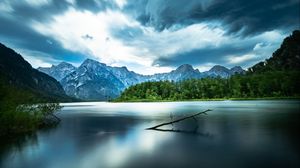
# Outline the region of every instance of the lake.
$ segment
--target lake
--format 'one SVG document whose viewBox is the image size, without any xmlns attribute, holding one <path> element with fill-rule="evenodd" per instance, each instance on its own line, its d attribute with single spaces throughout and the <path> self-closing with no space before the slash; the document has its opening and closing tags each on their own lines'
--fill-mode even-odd
<svg viewBox="0 0 300 168">
<path fill-rule="evenodd" d="M 56 128 L 41 130 L 34 134 L 14 140 L 1 140 L 0 157 L 0 168 L 139 168 L 170 167 L 175 168 L 180 167 L 187 168 L 200 167 L 204 168 L 211 167 L 228 167 L 232 168 L 251 167 L 296 167 L 300 168 L 300 140 L 299 136 L 300 120 L 300 101 L 292 100 L 262 100 L 257 101 L 204 101 L 182 102 L 140 103 L 117 103 L 97 102 L 63 103 L 63 108 L 58 114 L 62 121 Z M 173 115 L 173 120 L 181 117 L 191 115 L 207 109 L 213 109 L 205 115 L 198 115 L 197 120 L 189 119 L 172 125 L 160 127 L 166 131 L 146 130 L 144 129 L 161 123 L 170 121 Z M 180 130 L 181 132 L 171 131 Z"/>
</svg>

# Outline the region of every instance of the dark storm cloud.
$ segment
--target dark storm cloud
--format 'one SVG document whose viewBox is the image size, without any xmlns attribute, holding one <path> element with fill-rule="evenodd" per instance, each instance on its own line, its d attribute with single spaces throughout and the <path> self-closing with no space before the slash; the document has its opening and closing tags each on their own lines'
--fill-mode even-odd
<svg viewBox="0 0 300 168">
<path fill-rule="evenodd" d="M 26 20 L 36 20 L 46 22 L 50 19 L 51 19 L 53 15 L 57 15 L 62 13 L 66 11 L 71 7 L 72 7 L 78 10 L 86 10 L 94 12 L 97 12 L 102 11 L 108 9 L 117 9 L 118 7 L 115 3 L 111 1 L 101 0 L 75 0 L 74 4 L 71 3 L 65 0 L 52 0 L 47 4 L 40 6 L 35 6 L 21 1 L 19 2 L 15 2 L 9 3 L 10 6 L 13 10 L 12 15 L 19 19 L 24 19 L 19 21 L 23 22 Z"/>
<path fill-rule="evenodd" d="M 2 12 L 0 16 L 0 42 L 14 47 L 15 48 L 44 53 L 51 56 L 55 59 L 69 61 L 78 62 L 82 60 L 86 57 L 79 53 L 74 52 L 64 49 L 60 44 L 50 37 L 45 36 L 39 33 L 32 29 L 30 25 L 32 21 L 37 21 L 42 23 L 46 23 L 51 21 L 55 15 L 63 14 L 65 12 L 71 7 L 72 7 L 78 10 L 87 10 L 95 12 L 103 10 L 109 8 L 116 8 L 116 5 L 107 1 L 102 0 L 98 1 L 90 0 L 76 0 L 74 4 L 72 4 L 64 0 L 53 0 L 46 4 L 39 6 L 34 5 L 29 2 L 21 1 L 6 1 L 0 2 L 5 4 L 7 8 L 11 8 L 12 10 L 6 13 Z M 42 55 L 38 57 L 43 57 Z"/>
<path fill-rule="evenodd" d="M 261 47 L 268 47 L 269 44 L 264 46 L 264 42 L 269 42 L 255 37 L 267 31 L 275 31 L 284 34 L 289 34 L 292 29 L 300 29 L 300 0 L 187 0 L 129 0 L 124 8 L 118 6 L 115 1 L 109 0 L 74 0 L 74 3 L 66 0 L 50 0 L 48 4 L 38 5 L 29 1 L 11 0 L 0 0 L 0 42 L 16 48 L 44 54 L 36 57 L 45 57 L 50 55 L 55 60 L 63 60 L 77 63 L 81 61 L 86 57 L 81 53 L 73 52 L 64 48 L 60 42 L 55 40 L 54 37 L 44 35 L 33 29 L 31 24 L 38 23 L 47 25 L 52 22 L 55 16 L 62 15 L 72 9 L 79 11 L 90 11 L 96 13 L 108 10 L 117 11 L 125 15 L 129 15 L 136 19 L 143 25 L 153 27 L 157 30 L 152 34 L 160 34 L 163 29 L 170 29 L 166 32 L 183 29 L 192 24 L 203 23 L 210 29 L 217 25 L 227 32 L 224 35 L 230 40 L 240 43 L 239 45 L 232 44 L 215 47 L 202 48 L 202 46 L 186 50 L 179 50 L 171 55 L 164 55 L 157 51 L 172 46 L 166 42 L 172 43 L 172 41 L 158 42 L 159 38 L 153 36 L 146 33 L 141 25 L 129 26 L 111 26 L 109 31 L 112 37 L 107 37 L 106 41 L 115 40 L 121 41 L 124 46 L 129 46 L 138 51 L 142 49 L 148 50 L 155 58 L 153 65 L 159 64 L 159 66 L 178 66 L 185 62 L 194 65 L 198 65 L 212 62 L 218 64 L 230 64 L 224 60 L 228 56 L 241 56 L 251 52 L 256 44 L 261 43 Z M 97 36 L 85 31 L 81 37 L 87 41 L 92 42 L 97 40 Z M 183 39 L 173 38 L 179 41 L 186 42 L 187 39 Z M 242 66 L 246 66 L 246 62 L 240 62 Z M 281 42 L 276 40 L 276 45 Z M 214 46 L 212 41 L 209 46 Z M 253 40 L 248 42 L 253 36 Z M 254 57 L 252 61 L 256 61 Z M 266 55 L 271 55 L 271 52 Z"/>
<path fill-rule="evenodd" d="M 26 25 L 26 21 L 30 21 L 35 20 L 46 22 L 54 15 L 62 13 L 66 10 L 67 10 L 70 4 L 67 2 L 63 0 L 52 0 L 51 3 L 45 5 L 39 6 L 30 5 L 30 4 L 21 1 L 17 2 L 13 1 L 9 3 L 10 7 L 14 10 L 10 13 L 13 15 L 16 22 L 20 22 Z"/>
<path fill-rule="evenodd" d="M 193 51 L 177 54 L 171 57 L 163 57 L 159 58 L 154 61 L 153 65 L 157 64 L 161 66 L 170 66 L 177 67 L 183 64 L 189 64 L 194 65 L 206 63 L 210 63 L 219 64 L 226 66 L 228 65 L 224 65 L 224 64 L 228 61 L 224 60 L 224 57 L 232 55 L 242 55 L 251 51 L 252 51 L 252 44 L 248 44 L 247 46 L 242 47 L 228 46 L 224 46 L 216 48 L 214 47 L 210 47 L 201 49 L 191 50 Z M 243 66 L 245 65 L 240 65 Z"/>
<path fill-rule="evenodd" d="M 127 11 L 140 21 L 142 24 L 155 27 L 159 31 L 173 26 L 178 24 L 181 25 L 188 25 L 201 22 L 210 21 L 216 21 L 221 23 L 226 29 L 228 33 L 240 33 L 243 35 L 248 35 L 255 34 L 276 29 L 289 30 L 299 28 L 300 2 L 299 0 L 205 0 L 201 1 L 197 0 L 189 0 L 188 2 L 185 0 L 138 0 L 140 1 L 131 0 L 127 7 Z"/>
<path fill-rule="evenodd" d="M 113 1 L 101 0 L 76 0 L 75 3 L 75 8 L 77 9 L 84 10 L 88 10 L 94 12 L 105 11 L 103 10 L 110 9 L 117 9 L 118 7 Z"/>
<path fill-rule="evenodd" d="M 116 28 L 112 28 L 110 31 L 113 36 L 122 40 L 123 42 L 124 43 L 128 43 L 126 44 L 130 45 L 130 42 L 136 38 L 143 36 L 143 30 L 142 32 L 141 28 L 137 27 L 130 27 L 126 26 L 128 27 L 123 27 L 122 29 Z"/>
<path fill-rule="evenodd" d="M 7 44 L 11 44 L 15 47 L 17 48 L 35 51 L 41 52 L 51 56 L 56 59 L 60 60 L 64 60 L 75 61 L 79 59 L 84 57 L 83 55 L 67 50 L 66 50 L 58 43 L 54 40 L 53 40 L 49 37 L 42 35 L 36 32 L 26 25 L 22 24 L 22 23 L 11 20 L 1 17 L 0 16 L 0 21 L 1 25 L 0 34 L 1 43 Z"/>
</svg>

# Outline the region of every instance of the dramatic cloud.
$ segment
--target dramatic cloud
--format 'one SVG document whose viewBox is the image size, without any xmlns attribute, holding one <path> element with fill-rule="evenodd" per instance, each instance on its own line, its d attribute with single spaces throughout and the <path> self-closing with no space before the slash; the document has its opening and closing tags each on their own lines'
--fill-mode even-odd
<svg viewBox="0 0 300 168">
<path fill-rule="evenodd" d="M 153 26 L 158 30 L 162 30 L 166 28 L 171 28 L 175 26 L 182 26 L 189 25 L 201 22 L 212 21 L 221 22 L 223 27 L 225 27 L 228 33 L 239 33 L 246 35 L 260 33 L 266 31 L 271 31 L 275 29 L 292 29 L 299 28 L 299 16 L 300 0 L 294 0 L 247 0 L 191 0 L 187 2 L 186 0 L 137 0 L 131 0 L 131 5 L 128 5 L 128 11 L 135 17 L 143 24 L 149 26 Z"/>
<path fill-rule="evenodd" d="M 82 54 L 80 53 L 73 52 L 64 48 L 56 41 L 51 38 L 53 37 L 45 36 L 39 33 L 32 29 L 31 24 L 35 21 L 39 21 L 47 22 L 52 19 L 52 14 L 61 14 L 66 8 L 61 7 L 64 5 L 63 0 L 61 3 L 57 3 L 57 1 L 52 0 L 46 1 L 38 1 L 39 3 L 35 1 L 13 1 L 15 0 L 13 0 L 0 2 L 0 9 L 1 13 L 0 18 L 0 36 L 1 42 L 16 50 L 26 57 L 31 58 L 29 61 L 32 63 L 35 62 L 44 62 L 43 64 L 44 66 L 46 61 L 48 65 L 62 61 L 71 61 L 76 62 L 81 61 Z M 25 54 L 27 53 L 31 53 L 30 56 Z M 46 60 L 52 60 L 54 61 L 49 62 Z M 52 56 L 52 59 L 47 58 Z M 27 51 L 26 53 L 20 51 Z"/>
<path fill-rule="evenodd" d="M 208 70 L 200 67 L 208 64 L 213 65 L 218 64 L 230 67 L 237 65 L 239 65 L 245 68 L 250 66 L 259 61 L 270 57 L 272 52 L 276 50 L 280 46 L 281 40 L 285 37 L 281 33 L 276 31 L 266 32 L 262 34 L 256 36 L 244 38 L 237 38 L 230 36 L 221 36 L 218 41 L 215 39 L 218 34 L 208 34 L 207 36 L 203 35 L 204 36 L 196 41 L 199 43 L 205 43 L 198 46 L 198 47 L 186 52 L 178 52 L 168 57 L 162 56 L 157 59 L 155 59 L 154 64 L 180 66 L 182 62 L 192 64 L 197 67 L 203 70 Z M 204 37 L 210 37 L 210 40 L 208 40 Z"/>
<path fill-rule="evenodd" d="M 239 65 L 246 68 L 271 56 L 272 52 L 279 46 L 284 37 L 290 34 L 293 29 L 299 29 L 299 0 L 281 0 L 254 0 L 250 1 L 242 0 L 192 0 L 188 1 L 182 0 L 81 0 L 1 0 L 0 5 L 0 42 L 17 50 L 35 67 L 42 66 L 48 66 L 64 61 L 70 62 L 77 65 L 87 58 L 92 58 L 113 66 L 125 66 L 140 73 L 149 74 L 168 71 L 187 62 L 202 71 L 209 69 L 217 63 L 228 67 Z"/>
</svg>

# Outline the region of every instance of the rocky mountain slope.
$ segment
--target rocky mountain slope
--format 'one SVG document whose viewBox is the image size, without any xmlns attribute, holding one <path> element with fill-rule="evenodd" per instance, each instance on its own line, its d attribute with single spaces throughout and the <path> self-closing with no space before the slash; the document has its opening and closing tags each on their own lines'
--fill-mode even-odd
<svg viewBox="0 0 300 168">
<path fill-rule="evenodd" d="M 240 66 L 236 66 L 230 69 L 227 68 L 219 65 L 216 65 L 209 70 L 210 71 L 203 72 L 203 76 L 206 77 L 218 77 L 218 76 L 222 78 L 227 78 L 231 76 L 231 75 L 238 74 L 243 74 L 245 73 L 245 69 L 244 71 Z"/>
<path fill-rule="evenodd" d="M 147 81 L 163 81 L 167 80 L 172 81 L 178 81 L 195 78 L 212 77 L 218 77 L 227 78 L 232 75 L 236 73 L 244 73 L 245 71 L 240 67 L 234 67 L 230 69 L 219 65 L 215 66 L 208 71 L 201 73 L 198 69 L 194 69 L 191 65 L 187 64 L 183 64 L 176 69 L 168 73 L 162 73 L 151 75 L 141 75 L 129 70 L 125 67 L 112 67 L 94 60 L 87 59 L 77 68 L 67 63 L 62 63 L 56 66 L 53 66 L 49 68 L 38 68 L 39 70 L 48 74 L 54 77 L 59 80 L 63 87 L 67 95 L 86 100 L 105 100 L 117 97 L 124 89 L 130 86 Z"/>
<path fill-rule="evenodd" d="M 108 70 L 106 65 L 90 59 L 87 59 L 74 71 L 61 80 L 61 84 L 63 85 L 64 89 L 68 95 L 78 98 L 86 100 L 105 100 L 117 97 L 121 92 L 121 91 L 125 89 L 125 85 L 111 72 Z"/>
<path fill-rule="evenodd" d="M 53 77 L 58 81 L 59 81 L 68 75 L 76 70 L 76 67 L 71 64 L 64 62 L 62 62 L 56 66 L 55 65 L 51 65 L 53 66 L 48 68 L 47 67 L 43 68 L 44 67 L 39 67 L 38 70 L 47 74 Z"/>
<path fill-rule="evenodd" d="M 24 60 L 22 56 L 11 49 L 7 47 L 0 43 L 0 77 L 1 83 L 29 91 L 36 93 L 45 97 L 49 97 L 62 98 L 67 97 L 62 87 L 59 82 L 52 77 L 33 68 L 28 62 Z"/>
</svg>

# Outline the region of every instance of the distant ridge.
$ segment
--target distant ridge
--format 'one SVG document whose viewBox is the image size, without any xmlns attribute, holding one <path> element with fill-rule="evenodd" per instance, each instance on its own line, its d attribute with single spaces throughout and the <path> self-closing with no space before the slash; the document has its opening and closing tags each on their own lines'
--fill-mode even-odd
<svg viewBox="0 0 300 168">
<path fill-rule="evenodd" d="M 53 77 L 59 81 L 62 85 L 67 95 L 86 100 L 106 100 L 114 98 L 120 95 L 121 92 L 126 88 L 133 85 L 147 81 L 163 81 L 167 80 L 172 81 L 179 81 L 189 79 L 197 79 L 205 77 L 216 77 L 227 78 L 236 73 L 240 73 L 240 74 L 245 72 L 241 67 L 237 66 L 230 69 L 219 65 L 214 66 L 208 71 L 201 73 L 198 69 L 194 69 L 191 65 L 187 64 L 183 64 L 176 69 L 168 73 L 160 73 L 152 75 L 142 75 L 128 70 L 127 67 L 112 67 L 91 59 L 87 59 L 77 68 L 70 64 L 63 62 L 57 65 L 47 68 L 40 67 L 37 69 Z"/>
<path fill-rule="evenodd" d="M 142 75 L 129 70 L 125 67 L 112 67 L 94 60 L 89 59 L 85 60 L 81 66 L 77 68 L 72 67 L 61 70 L 61 66 L 53 66 L 49 69 L 45 68 L 40 68 L 38 69 L 58 79 L 62 79 L 60 81 L 68 95 L 87 100 L 93 99 L 96 100 L 105 100 L 117 97 L 123 90 L 132 85 L 148 81 L 179 81 L 189 79 L 197 79 L 207 77 L 215 77 L 228 78 L 234 74 L 259 73 L 269 71 L 274 71 L 291 70 L 300 71 L 300 30 L 295 30 L 289 37 L 285 38 L 280 48 L 273 53 L 272 57 L 251 67 L 248 71 L 243 70 L 240 66 L 236 66 L 229 69 L 220 65 L 216 65 L 208 71 L 202 72 L 188 64 L 184 64 L 168 73 L 160 73 L 152 75 Z M 64 72 L 59 75 L 55 75 L 49 72 Z M 82 65 L 86 64 L 86 66 Z"/>
</svg>

